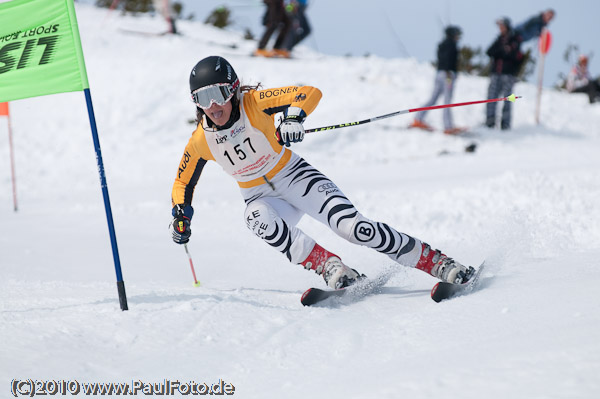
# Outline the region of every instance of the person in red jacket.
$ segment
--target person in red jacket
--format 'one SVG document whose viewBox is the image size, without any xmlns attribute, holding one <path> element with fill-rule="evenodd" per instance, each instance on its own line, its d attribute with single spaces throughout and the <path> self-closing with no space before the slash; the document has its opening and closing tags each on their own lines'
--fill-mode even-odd
<svg viewBox="0 0 600 399">
<path fill-rule="evenodd" d="M 190 74 L 190 92 L 196 105 L 198 125 L 185 148 L 172 190 L 173 240 L 180 245 L 190 240 L 193 212 L 192 201 L 194 190 L 207 161 L 217 162 L 237 183 L 246 206 L 244 216 L 247 227 L 268 245 L 285 255 L 288 260 L 322 276 L 329 287 L 337 289 L 351 285 L 363 276 L 342 262 L 340 257 L 324 248 L 295 225 L 306 214 L 328 226 L 336 234 L 352 243 L 369 247 L 388 256 L 399 264 L 422 270 L 443 281 L 459 284 L 468 280 L 474 273 L 473 267 L 467 268 L 416 238 L 397 231 L 385 223 L 374 221 L 363 216 L 335 183 L 288 147 L 304 138 L 303 121 L 316 107 L 322 95 L 319 89 L 309 86 L 290 86 L 260 90 L 256 87 L 242 86 L 232 66 L 222 57 L 210 56 L 197 63 Z M 274 118 L 279 111 L 284 113 L 283 121 L 275 129 Z"/>
</svg>

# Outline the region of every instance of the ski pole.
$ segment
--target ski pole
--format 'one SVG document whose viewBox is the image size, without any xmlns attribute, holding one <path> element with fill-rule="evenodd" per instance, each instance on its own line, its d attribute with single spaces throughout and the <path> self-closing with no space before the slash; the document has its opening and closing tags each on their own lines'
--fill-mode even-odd
<svg viewBox="0 0 600 399">
<path fill-rule="evenodd" d="M 305 130 L 305 133 L 310 133 L 342 128 L 347 127 L 360 125 L 391 117 L 403 114 L 428 110 L 438 109 L 462 106 L 493 102 L 506 101 L 515 102 L 516 99 L 521 98 L 521 96 L 516 96 L 512 94 L 509 96 L 501 98 L 475 101 L 440 105 L 403 110 L 355 122 L 351 122 Z"/>
<path fill-rule="evenodd" d="M 194 268 L 192 259 L 187 246 L 187 242 L 186 244 L 185 242 L 184 247 L 189 260 L 190 265 L 194 280 L 194 286 L 196 287 L 198 287 L 202 284 L 197 280 Z"/>
</svg>

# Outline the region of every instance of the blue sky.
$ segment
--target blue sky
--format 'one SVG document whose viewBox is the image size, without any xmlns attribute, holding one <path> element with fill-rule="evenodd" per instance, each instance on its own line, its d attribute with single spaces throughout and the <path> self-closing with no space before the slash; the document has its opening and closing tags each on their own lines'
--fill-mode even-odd
<svg viewBox="0 0 600 399">
<path fill-rule="evenodd" d="M 460 44 L 486 49 L 499 33 L 494 21 L 501 16 L 508 16 L 516 24 L 549 7 L 555 8 L 557 15 L 549 26 L 553 39 L 553 44 L 545 62 L 544 83 L 548 87 L 556 81 L 560 72 L 567 73 L 570 66 L 562 59 L 568 44 L 577 44 L 582 52 L 599 54 L 600 20 L 600 2 L 577 0 L 504 0 L 500 2 L 438 0 L 423 0 L 410 2 L 393 0 L 348 1 L 336 0 L 309 0 L 308 14 L 314 33 L 303 43 L 324 53 L 339 55 L 351 54 L 358 55 L 369 53 L 385 57 L 414 57 L 421 61 L 434 61 L 437 43 L 442 39 L 444 24 L 450 23 L 458 25 L 463 29 L 463 36 Z M 197 19 L 204 20 L 211 11 L 219 5 L 227 5 L 232 11 L 236 29 L 249 28 L 257 38 L 262 34 L 263 28 L 260 22 L 265 7 L 260 0 L 225 0 L 217 1 L 195 0 L 178 0 L 184 4 L 184 14 L 193 13 Z M 600 60 L 591 59 L 590 68 L 594 76 L 600 74 Z M 526 47 L 537 45 L 537 41 L 531 41 Z M 538 80 L 536 76 L 529 80 Z"/>
</svg>

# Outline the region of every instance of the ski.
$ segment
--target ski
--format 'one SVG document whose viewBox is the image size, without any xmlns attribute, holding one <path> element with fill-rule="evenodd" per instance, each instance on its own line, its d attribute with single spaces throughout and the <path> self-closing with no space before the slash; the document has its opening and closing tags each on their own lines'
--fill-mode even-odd
<svg viewBox="0 0 600 399">
<path fill-rule="evenodd" d="M 470 280 L 463 284 L 454 284 L 446 282 L 438 282 L 433 288 L 431 292 L 431 298 L 438 303 L 445 300 L 468 294 L 477 289 L 481 273 L 484 268 L 484 264 L 481 264 Z"/>
<path fill-rule="evenodd" d="M 317 288 L 310 288 L 304 292 L 301 298 L 302 305 L 306 306 L 310 306 L 323 301 L 329 298 L 334 297 L 339 297 L 345 295 L 347 291 L 345 288 L 340 289 L 336 290 L 325 290 Z"/>
<path fill-rule="evenodd" d="M 449 136 L 455 136 L 468 135 L 471 131 L 471 129 L 466 127 L 459 127 L 446 130 L 441 130 L 428 125 L 422 126 L 415 126 L 411 124 L 406 127 L 409 129 L 418 129 L 427 132 L 437 132 L 442 133 Z"/>
<path fill-rule="evenodd" d="M 322 303 L 331 298 L 340 298 L 344 297 L 343 303 L 348 304 L 356 301 L 366 296 L 379 292 L 381 287 L 386 284 L 389 279 L 397 272 L 397 268 L 389 268 L 374 278 L 363 278 L 351 286 L 336 290 L 328 289 L 310 288 L 304 292 L 301 298 L 302 305 L 306 306 L 310 306 Z"/>
<path fill-rule="evenodd" d="M 382 273 L 373 279 L 363 278 L 353 285 L 340 289 L 335 290 L 331 289 L 309 288 L 303 294 L 301 298 L 302 305 L 309 306 L 323 304 L 330 300 L 335 304 L 348 304 L 364 298 L 366 296 L 378 293 L 396 271 L 393 268 Z M 445 282 L 438 282 L 433 288 L 431 292 L 431 297 L 435 302 L 439 302 L 456 297 L 469 294 L 478 288 L 480 277 L 485 265 L 481 264 L 469 281 L 463 284 L 453 284 Z"/>
<path fill-rule="evenodd" d="M 144 31 L 128 29 L 120 28 L 119 30 L 124 33 L 129 34 L 136 35 L 151 36 L 156 37 L 165 36 L 171 34 L 169 31 L 159 32 Z"/>
</svg>

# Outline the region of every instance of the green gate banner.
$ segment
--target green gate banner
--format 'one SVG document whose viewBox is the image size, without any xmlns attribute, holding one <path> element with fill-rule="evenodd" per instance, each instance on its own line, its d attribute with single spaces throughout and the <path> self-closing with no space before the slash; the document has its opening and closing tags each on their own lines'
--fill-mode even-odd
<svg viewBox="0 0 600 399">
<path fill-rule="evenodd" d="M 8 2 L 0 3 L 0 102 L 64 92 L 80 91 L 89 88 L 73 0 L 13 0 Z"/>
</svg>

